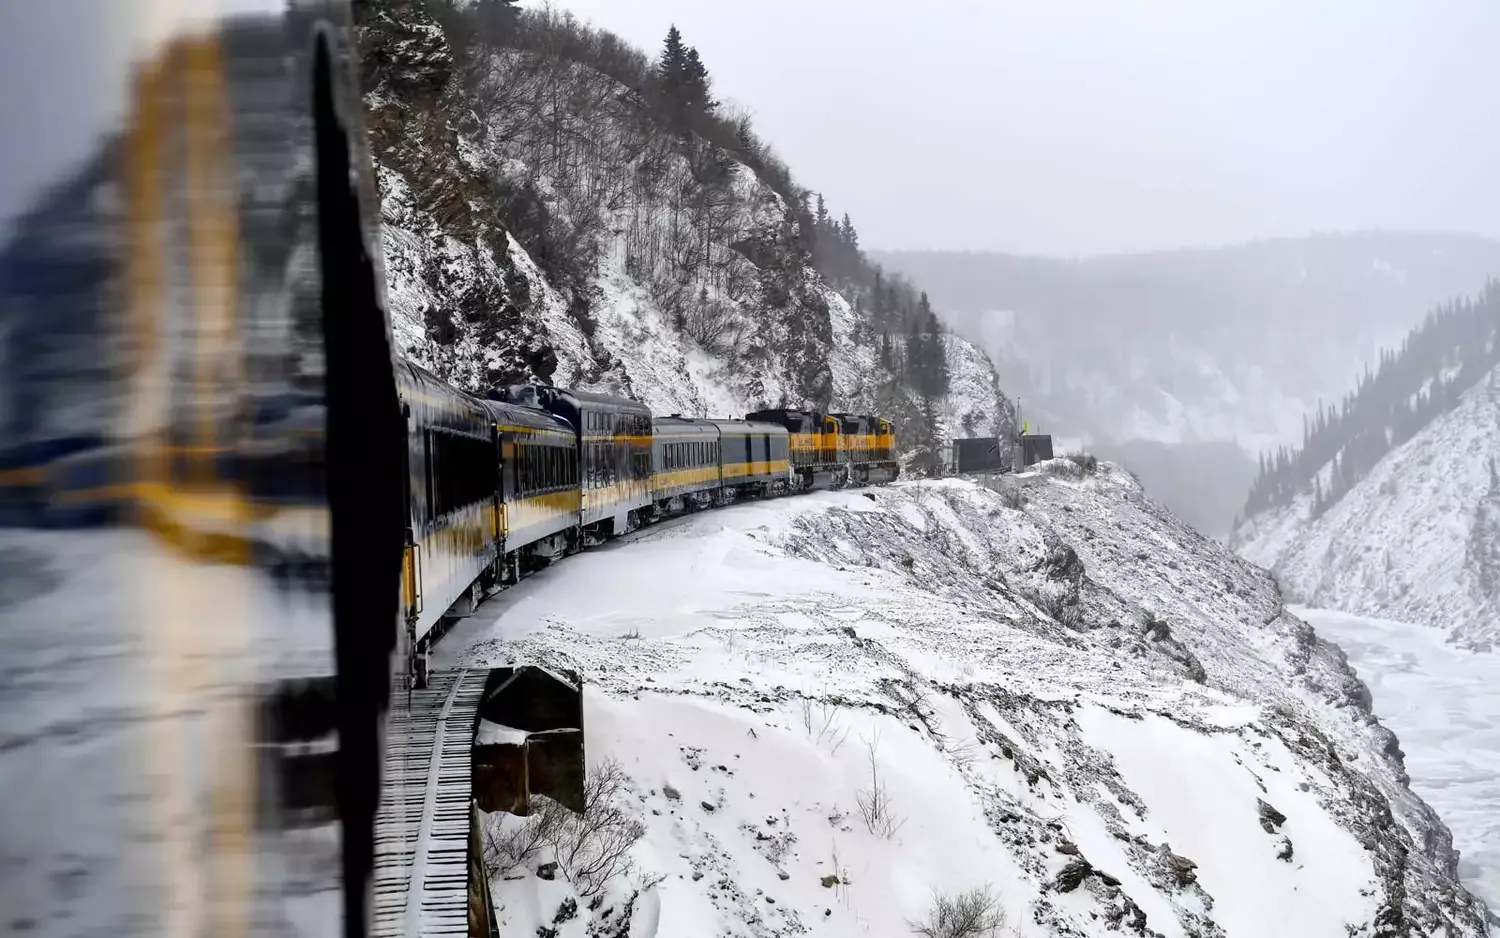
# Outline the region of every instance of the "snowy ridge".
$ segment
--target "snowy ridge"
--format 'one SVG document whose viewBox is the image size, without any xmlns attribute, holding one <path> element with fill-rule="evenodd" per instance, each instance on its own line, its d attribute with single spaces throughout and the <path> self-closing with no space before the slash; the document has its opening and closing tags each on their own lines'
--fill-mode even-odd
<svg viewBox="0 0 1500 938">
<path fill-rule="evenodd" d="M 1466 393 L 1458 407 L 1439 417 L 1410 440 L 1388 453 L 1360 483 L 1316 519 L 1310 519 L 1311 495 L 1299 497 L 1292 505 L 1251 518 L 1236 532 L 1233 544 L 1243 556 L 1273 571 L 1290 597 L 1314 606 L 1423 624 L 1449 630 L 1456 641 L 1478 648 L 1490 647 L 1500 636 L 1500 484 L 1493 461 L 1500 452 L 1500 369 L 1494 370 Z"/>
<path fill-rule="evenodd" d="M 452 635 L 445 654 L 474 666 L 536 661 L 583 672 L 589 759 L 618 758 L 627 775 L 623 805 L 644 827 L 632 870 L 591 901 L 526 864 L 498 874 L 494 884 L 505 926 L 570 938 L 907 934 L 940 893 L 990 884 L 1016 935 L 1486 935 L 1483 908 L 1458 885 L 1449 831 L 1407 787 L 1398 744 L 1370 714 L 1368 694 L 1339 651 L 1283 609 L 1275 584 L 1263 572 L 1177 522 L 1110 465 L 1090 474 L 1060 459 L 994 493 L 954 479 L 753 503 L 671 522 L 536 575 Z M 861 812 L 874 790 L 884 792 L 889 823 L 867 823 Z"/>
</svg>

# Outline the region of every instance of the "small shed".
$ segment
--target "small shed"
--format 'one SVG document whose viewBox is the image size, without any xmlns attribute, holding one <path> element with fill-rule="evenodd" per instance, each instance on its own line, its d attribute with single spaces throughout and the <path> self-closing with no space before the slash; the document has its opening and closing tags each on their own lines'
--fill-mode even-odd
<svg viewBox="0 0 1500 938">
<path fill-rule="evenodd" d="M 953 471 L 960 474 L 967 473 L 1004 471 L 1009 469 L 1012 458 L 1012 444 L 995 437 L 961 438 L 952 440 L 952 455 Z"/>
<path fill-rule="evenodd" d="M 1023 466 L 1030 466 L 1038 462 L 1054 458 L 1053 442 L 1051 434 L 1025 434 L 1021 435 L 1022 462 Z"/>
<path fill-rule="evenodd" d="M 530 797 L 541 793 L 578 813 L 584 810 L 584 744 L 581 682 L 576 671 L 556 672 L 536 666 L 493 668 L 478 713 L 473 756 L 473 791 L 478 808 L 487 812 L 503 811 L 523 816 L 531 814 Z"/>
</svg>

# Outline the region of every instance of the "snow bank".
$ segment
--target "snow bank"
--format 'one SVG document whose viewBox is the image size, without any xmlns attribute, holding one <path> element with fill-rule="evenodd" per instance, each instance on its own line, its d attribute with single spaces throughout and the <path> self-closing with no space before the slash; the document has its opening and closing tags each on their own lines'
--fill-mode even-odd
<svg viewBox="0 0 1500 938">
<path fill-rule="evenodd" d="M 500 596 L 445 641 L 447 659 L 490 665 L 533 661 L 583 673 L 589 759 L 617 758 L 630 778 L 624 802 L 644 826 L 631 873 L 558 927 L 564 936 L 633 918 L 632 936 L 907 934 L 934 896 L 989 884 L 1018 935 L 1375 935 L 1377 919 L 1480 936 L 1481 909 L 1456 883 L 1445 828 L 1406 787 L 1387 732 L 1367 714 L 1368 695 L 1338 653 L 1282 608 L 1265 574 L 1165 515 L 1124 475 L 1106 464 L 1075 479 L 1037 473 L 1019 480 L 1019 501 L 953 479 L 759 502 L 677 520 L 568 560 Z M 546 891 L 545 900 L 517 901 L 515 924 L 526 928 L 570 897 L 528 867 L 497 878 L 501 893 Z M 877 789 L 890 801 L 890 824 L 866 823 L 860 809 Z"/>
</svg>

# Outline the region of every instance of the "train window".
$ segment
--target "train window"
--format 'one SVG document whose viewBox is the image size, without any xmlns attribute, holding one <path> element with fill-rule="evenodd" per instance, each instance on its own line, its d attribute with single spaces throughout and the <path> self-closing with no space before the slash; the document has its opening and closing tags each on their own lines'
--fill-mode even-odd
<svg viewBox="0 0 1500 938">
<path fill-rule="evenodd" d="M 436 516 L 436 501 L 434 487 L 435 466 L 432 442 L 432 430 L 423 430 L 423 458 L 425 470 L 426 505 L 429 519 Z"/>
</svg>

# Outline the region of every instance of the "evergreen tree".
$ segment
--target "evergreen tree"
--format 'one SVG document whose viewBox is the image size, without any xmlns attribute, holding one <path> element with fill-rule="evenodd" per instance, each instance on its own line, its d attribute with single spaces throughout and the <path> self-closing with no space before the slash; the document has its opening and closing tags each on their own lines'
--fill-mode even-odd
<svg viewBox="0 0 1500 938">
<path fill-rule="evenodd" d="M 1287 504 L 1300 493 L 1313 492 L 1315 503 L 1320 492 L 1325 510 L 1360 482 L 1391 449 L 1410 439 L 1435 418 L 1452 409 L 1483 376 L 1500 366 L 1500 283 L 1490 281 L 1476 298 L 1450 302 L 1436 308 L 1404 337 L 1398 348 L 1381 349 L 1377 368 L 1363 367 L 1355 390 L 1335 402 L 1319 401 L 1315 414 L 1305 422 L 1301 448 L 1261 455 L 1259 470 L 1246 502 L 1244 516 Z M 1330 471 L 1327 486 L 1314 481 L 1325 467 Z"/>
<path fill-rule="evenodd" d="M 717 102 L 712 99 L 709 74 L 695 47 L 687 47 L 683 67 L 683 84 L 684 104 L 692 114 L 707 114 L 717 109 Z"/>
<path fill-rule="evenodd" d="M 662 54 L 657 65 L 657 78 L 661 89 L 665 97 L 680 99 L 685 81 L 687 56 L 680 32 L 674 24 L 670 26 L 664 41 Z"/>
</svg>

